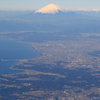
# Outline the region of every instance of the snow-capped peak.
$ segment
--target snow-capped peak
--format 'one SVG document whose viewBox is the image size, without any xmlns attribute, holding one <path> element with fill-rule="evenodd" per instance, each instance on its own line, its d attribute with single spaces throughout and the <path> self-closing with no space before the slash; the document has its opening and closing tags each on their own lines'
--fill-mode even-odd
<svg viewBox="0 0 100 100">
<path fill-rule="evenodd" d="M 38 10 L 34 13 L 53 13 L 53 14 L 58 12 L 59 11 L 63 11 L 63 9 L 61 9 L 58 5 L 52 4 L 50 4 L 46 6 L 41 9 Z"/>
</svg>

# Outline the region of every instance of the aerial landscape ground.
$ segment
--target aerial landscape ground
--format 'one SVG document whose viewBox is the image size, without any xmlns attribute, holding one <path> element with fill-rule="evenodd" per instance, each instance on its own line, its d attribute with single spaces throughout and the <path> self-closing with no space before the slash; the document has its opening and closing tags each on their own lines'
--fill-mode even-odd
<svg viewBox="0 0 100 100">
<path fill-rule="evenodd" d="M 33 58 L 29 59 L 21 59 L 14 65 L 10 67 L 11 68 L 9 69 L 23 71 L 21 72 L 12 74 L 4 73 L 5 74 L 0 73 L 0 100 L 100 100 L 100 18 L 98 17 L 92 16 L 88 16 L 84 14 L 77 12 L 68 11 L 67 13 L 59 12 L 56 14 L 51 14 L 31 13 L 15 17 L 9 18 L 1 18 L 0 23 L 1 26 L 0 31 L 0 37 L 6 39 L 7 39 L 21 43 L 25 43 L 31 46 L 31 48 L 39 53 L 38 57 Z M 6 61 L 10 59 L 3 59 L 1 60 L 6 62 Z"/>
</svg>

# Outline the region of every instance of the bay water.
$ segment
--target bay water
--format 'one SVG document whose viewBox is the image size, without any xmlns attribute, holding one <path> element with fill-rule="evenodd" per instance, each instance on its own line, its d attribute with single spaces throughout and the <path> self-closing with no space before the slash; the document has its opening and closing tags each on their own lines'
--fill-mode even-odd
<svg viewBox="0 0 100 100">
<path fill-rule="evenodd" d="M 24 59 L 29 59 L 34 58 L 39 56 L 39 53 L 32 48 L 31 45 L 27 44 L 29 43 L 24 43 L 18 42 L 11 40 L 3 38 L 0 38 L 0 74 L 13 74 L 22 72 L 19 70 L 15 70 L 9 69 L 9 68 L 14 65 L 19 61 L 17 60 Z"/>
</svg>

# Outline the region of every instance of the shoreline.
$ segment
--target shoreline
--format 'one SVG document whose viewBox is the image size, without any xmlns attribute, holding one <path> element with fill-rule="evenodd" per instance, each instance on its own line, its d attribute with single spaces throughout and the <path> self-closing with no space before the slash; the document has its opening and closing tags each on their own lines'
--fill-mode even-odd
<svg viewBox="0 0 100 100">
<path fill-rule="evenodd" d="M 3 70 L 4 68 L 7 68 L 8 71 L 11 71 L 12 70 L 13 73 L 13 70 L 15 70 L 18 71 L 18 69 L 13 69 L 15 65 L 16 65 L 21 62 L 21 60 L 29 60 L 29 59 L 34 59 L 34 58 L 37 58 L 43 55 L 37 50 L 35 48 L 33 48 L 33 46 L 31 45 L 31 43 L 25 42 L 24 41 L 17 41 L 13 39 L 9 39 L 10 38 L 0 37 L 1 39 L 4 39 L 3 42 L 1 41 L 2 43 L 5 42 L 6 43 L 6 41 L 5 41 L 7 39 L 8 41 L 12 41 L 12 42 L 14 41 L 15 43 L 24 43 L 27 46 L 28 45 L 30 48 L 29 48 L 31 50 L 31 52 L 35 53 L 33 54 L 34 56 L 29 58 L 25 58 L 25 59 L 22 58 L 22 59 L 21 58 L 18 59 L 18 58 L 17 59 L 16 58 L 10 58 L 10 57 L 7 57 L 5 58 L 5 57 L 3 57 L 1 58 L 1 62 L 3 63 L 1 64 L 2 67 L 2 64 L 4 64 L 5 63 L 5 65 L 3 65 L 4 66 L 6 65 L 6 67 L 3 67 Z M 7 72 L 4 72 L 2 73 L 2 72 L 0 74 L 6 73 L 6 74 L 13 74 L 11 72 L 10 73 L 9 72 L 7 73 Z M 17 74 L 18 72 L 17 73 L 16 72 L 14 74 Z M 6 63 L 9 63 L 6 65 Z M 4 48 L 5 50 L 6 48 Z M 26 53 L 28 53 L 28 51 Z M 27 55 L 26 56 L 27 57 Z M 10 66 L 10 65 L 12 65 Z M 18 44 L 17 44 L 18 45 Z M 31 53 L 30 53 L 31 54 Z M 35 54 L 35 55 L 34 54 Z M 29 56 L 28 56 L 29 57 Z M 15 63 L 14 62 L 15 62 Z M 12 63 L 12 64 L 11 63 Z M 14 63 L 14 64 L 13 63 Z M 8 66 L 8 67 L 7 66 Z M 13 68 L 12 68 L 13 67 Z M 19 73 L 20 73 L 20 72 Z"/>
</svg>

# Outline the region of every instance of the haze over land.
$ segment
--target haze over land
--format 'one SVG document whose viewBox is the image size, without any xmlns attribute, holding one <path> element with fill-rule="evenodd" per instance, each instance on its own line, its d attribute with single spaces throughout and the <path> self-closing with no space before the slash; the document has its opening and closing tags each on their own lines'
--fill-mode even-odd
<svg viewBox="0 0 100 100">
<path fill-rule="evenodd" d="M 100 44 L 99 46 L 100 40 L 100 12 L 92 11 L 83 11 L 85 10 L 73 11 L 65 10 L 54 4 L 50 4 L 38 10 L 30 12 L 30 11 L 26 12 L 22 12 L 22 13 L 17 11 L 13 12 L 9 12 L 8 16 L 6 16 L 6 12 L 0 12 L 5 15 L 0 16 L 0 37 L 5 38 L 19 42 L 27 43 L 37 51 L 41 54 L 40 56 L 35 58 L 29 59 L 22 59 L 15 65 L 9 68 L 13 70 L 19 70 L 23 71 L 22 73 L 8 74 L 0 74 L 0 99 L 3 100 L 99 100 L 100 98 Z M 15 12 L 18 12 L 14 15 Z"/>
</svg>

